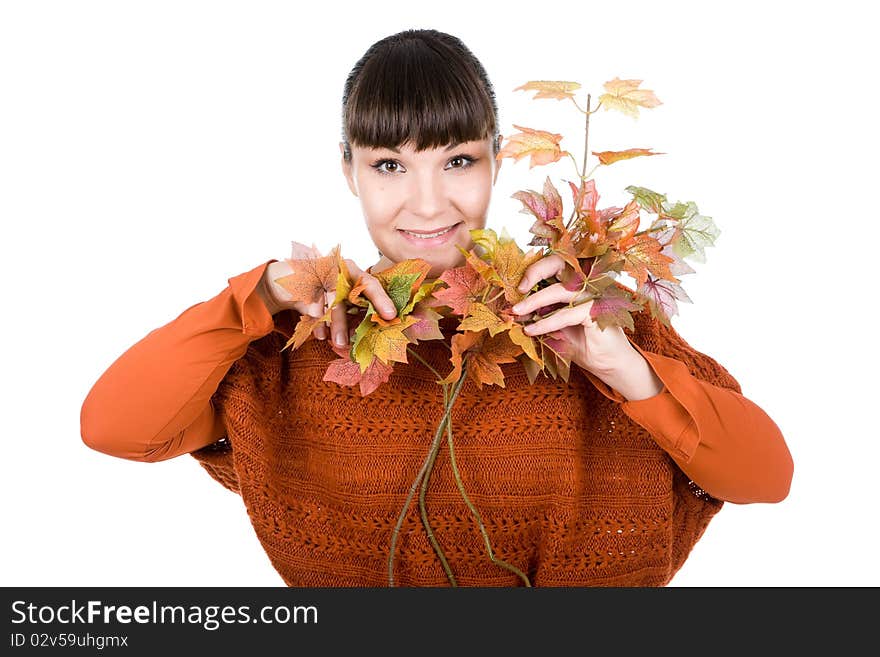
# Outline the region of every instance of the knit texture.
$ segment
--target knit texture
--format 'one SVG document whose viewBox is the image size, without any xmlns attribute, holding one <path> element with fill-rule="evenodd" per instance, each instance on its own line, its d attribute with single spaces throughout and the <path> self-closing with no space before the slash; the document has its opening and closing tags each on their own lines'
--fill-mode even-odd
<svg viewBox="0 0 880 657">
<path fill-rule="evenodd" d="M 275 331 L 250 343 L 245 355 L 234 363 L 211 399 L 227 426 L 227 437 L 192 454 L 214 479 L 241 496 L 256 533 L 271 562 L 288 587 L 386 587 L 388 555 L 393 529 L 411 486 L 427 454 L 443 411 L 443 391 L 432 373 L 415 358 L 396 364 L 389 380 L 364 398 L 356 387 L 321 381 L 329 362 L 337 357 L 324 341 L 310 340 L 298 349 L 281 351 L 298 318 L 292 310 L 275 315 Z M 455 458 L 467 493 L 481 515 L 497 557 L 525 571 L 534 586 L 663 586 L 668 584 L 723 504 L 693 484 L 646 430 L 621 411 L 618 404 L 600 393 L 579 367 L 573 364 L 568 382 L 540 374 L 532 385 L 520 363 L 501 364 L 506 387 L 481 385 L 467 378 L 452 410 Z M 490 562 L 478 526 L 456 487 L 445 441 L 435 463 L 426 497 L 428 519 L 460 586 L 519 586 L 520 578 Z M 677 333 L 643 311 L 633 313 L 634 330 L 623 329 L 642 349 L 681 360 L 696 378 L 741 392 L 738 382 L 715 360 L 691 348 Z M 395 555 L 395 583 L 400 586 L 450 586 L 423 526 L 415 496 L 401 530 Z M 449 349 L 437 340 L 410 346 L 444 376 L 451 370 Z M 459 320 L 447 317 L 440 322 L 448 343 Z"/>
</svg>

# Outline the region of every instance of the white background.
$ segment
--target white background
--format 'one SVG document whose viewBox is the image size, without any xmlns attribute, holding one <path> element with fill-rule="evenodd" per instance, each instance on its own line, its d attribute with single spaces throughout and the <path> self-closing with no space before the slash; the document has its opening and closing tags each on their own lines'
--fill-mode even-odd
<svg viewBox="0 0 880 657">
<path fill-rule="evenodd" d="M 691 345 L 721 362 L 782 429 L 796 462 L 791 494 L 782 504 L 724 505 L 672 586 L 878 586 L 877 380 L 875 279 L 878 210 L 876 205 L 877 103 L 875 26 L 860 2 L 689 2 L 381 3 L 151 2 L 3 2 L 0 8 L 0 201 L 4 306 L 2 531 L 0 585 L 281 586 L 237 497 L 217 484 L 188 456 L 152 465 L 115 459 L 83 446 L 79 422 L 80 407 L 93 382 L 128 347 L 187 308 L 222 291 L 228 279 L 270 258 L 286 258 L 291 240 L 315 244 L 324 252 L 336 244 L 364 268 L 376 260 L 357 201 L 345 184 L 339 165 L 340 105 L 344 79 L 372 42 L 402 29 L 432 27 L 459 36 L 483 62 L 496 88 L 503 135 L 516 124 L 559 132 L 580 161 L 583 146 L 581 116 L 571 105 L 512 90 L 529 79 L 577 80 L 595 101 L 612 77 L 641 79 L 664 103 L 635 119 L 601 111 L 591 121 L 590 150 L 653 149 L 667 154 L 622 162 L 595 173 L 602 207 L 627 201 L 626 185 L 642 185 L 696 205 L 718 225 L 722 235 L 682 284 L 691 298 L 672 323 Z M 530 221 L 510 195 L 520 189 L 540 189 L 548 174 L 560 188 L 573 173 L 570 161 L 532 169 L 507 159 L 494 194 L 488 226 L 507 230 L 525 245 Z"/>
</svg>

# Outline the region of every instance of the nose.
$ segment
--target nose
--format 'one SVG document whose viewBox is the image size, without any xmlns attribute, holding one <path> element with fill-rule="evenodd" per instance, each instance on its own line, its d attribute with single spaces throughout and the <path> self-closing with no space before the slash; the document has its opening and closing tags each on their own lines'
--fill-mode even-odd
<svg viewBox="0 0 880 657">
<path fill-rule="evenodd" d="M 441 215 L 445 213 L 448 201 L 447 194 L 443 181 L 429 171 L 425 171 L 421 176 L 413 176 L 414 182 L 409 192 L 409 209 L 413 214 L 428 220 Z"/>
</svg>

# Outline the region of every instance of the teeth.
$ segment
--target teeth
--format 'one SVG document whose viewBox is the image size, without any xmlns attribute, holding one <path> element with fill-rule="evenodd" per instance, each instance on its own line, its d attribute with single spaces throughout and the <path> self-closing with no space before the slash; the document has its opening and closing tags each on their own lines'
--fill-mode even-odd
<svg viewBox="0 0 880 657">
<path fill-rule="evenodd" d="M 445 234 L 451 230 L 456 226 L 452 226 L 440 232 L 429 234 L 418 234 L 408 231 L 404 230 L 403 232 L 407 233 L 407 234 L 420 239 L 428 239 L 436 237 Z"/>
</svg>

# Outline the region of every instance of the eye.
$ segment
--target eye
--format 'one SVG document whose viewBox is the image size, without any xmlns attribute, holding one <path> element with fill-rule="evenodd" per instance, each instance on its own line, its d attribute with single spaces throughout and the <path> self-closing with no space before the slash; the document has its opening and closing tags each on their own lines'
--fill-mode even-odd
<svg viewBox="0 0 880 657">
<path fill-rule="evenodd" d="M 400 166 L 394 160 L 384 159 L 376 162 L 370 165 L 373 168 L 379 173 L 384 175 L 388 175 L 395 172 L 393 171 L 388 171 L 382 168 L 386 164 L 396 166 Z"/>
<path fill-rule="evenodd" d="M 462 162 L 461 166 L 454 166 L 451 168 L 455 168 L 462 169 L 467 168 L 472 165 L 477 159 L 466 155 L 461 154 L 453 157 L 449 162 L 452 163 L 458 161 Z"/>
<path fill-rule="evenodd" d="M 381 159 L 369 165 L 381 175 L 391 175 L 399 172 L 401 166 L 397 161 L 390 159 Z M 470 167 L 476 162 L 478 158 L 463 154 L 459 154 L 450 159 L 450 168 L 455 169 L 465 169 Z M 389 170 L 386 165 L 394 168 Z M 456 167 L 455 163 L 459 163 Z"/>
</svg>

